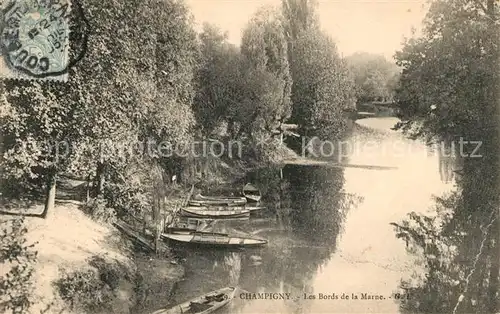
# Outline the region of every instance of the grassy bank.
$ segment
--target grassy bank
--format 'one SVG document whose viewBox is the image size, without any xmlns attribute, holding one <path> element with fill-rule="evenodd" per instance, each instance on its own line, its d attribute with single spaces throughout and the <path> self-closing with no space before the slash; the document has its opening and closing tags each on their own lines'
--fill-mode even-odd
<svg viewBox="0 0 500 314">
<path fill-rule="evenodd" d="M 158 257 L 141 252 L 129 239 L 125 237 L 114 227 L 95 222 L 82 212 L 76 202 L 58 203 L 50 219 L 26 218 L 25 222 L 27 243 L 35 243 L 34 250 L 38 251 L 37 260 L 33 265 L 33 280 L 34 288 L 30 295 L 34 303 L 30 310 L 34 313 L 136 313 L 151 306 L 155 300 L 164 300 L 168 304 L 168 296 L 175 284 L 183 275 L 183 268 L 174 262 L 175 258 L 168 254 Z M 30 211 L 39 211 L 36 204 Z M 12 219 L 7 216 L 1 219 Z"/>
</svg>

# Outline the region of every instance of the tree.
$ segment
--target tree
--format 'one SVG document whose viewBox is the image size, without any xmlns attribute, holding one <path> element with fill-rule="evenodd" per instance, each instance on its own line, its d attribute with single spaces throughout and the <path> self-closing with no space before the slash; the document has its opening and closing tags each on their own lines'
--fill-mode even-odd
<svg viewBox="0 0 500 314">
<path fill-rule="evenodd" d="M 356 95 L 358 102 L 363 102 L 377 100 L 388 100 L 392 99 L 399 71 L 399 68 L 395 65 L 386 60 L 384 56 L 358 52 L 346 58 L 350 70 L 353 75 L 356 88 Z"/>
<path fill-rule="evenodd" d="M 458 136 L 469 133 L 480 125 L 491 130 L 492 126 L 491 116 L 494 112 L 497 86 L 496 59 L 498 48 L 498 42 L 493 34 L 498 28 L 498 23 L 491 23 L 491 19 L 496 19 L 496 12 L 489 13 L 484 11 L 489 1 L 467 1 L 463 2 L 443 1 L 434 1 L 425 20 L 423 37 L 408 39 L 403 49 L 395 55 L 398 63 L 403 69 L 400 81 L 400 87 L 395 95 L 400 107 L 402 121 L 400 128 L 416 136 L 424 135 L 433 136 L 437 135 Z"/>
<path fill-rule="evenodd" d="M 291 122 L 296 123 L 309 135 L 317 135 L 332 138 L 341 134 L 346 129 L 346 119 L 343 114 L 343 110 L 354 107 L 354 95 L 353 84 L 349 76 L 345 62 L 339 56 L 334 41 L 320 30 L 318 18 L 316 12 L 317 2 L 306 0 L 283 0 L 282 4 L 284 29 L 289 49 L 288 57 L 293 81 L 292 92 L 292 111 Z"/>
<path fill-rule="evenodd" d="M 288 119 L 291 113 L 290 101 L 291 81 L 287 56 L 287 46 L 284 34 L 281 16 L 275 10 L 268 8 L 263 8 L 253 17 L 243 32 L 241 51 L 244 66 L 242 71 L 246 87 L 246 100 L 243 104 L 244 112 L 252 111 L 246 119 L 239 114 L 241 130 L 250 135 L 261 132 L 271 133 L 282 122 Z"/>
<path fill-rule="evenodd" d="M 299 124 L 304 129 L 309 130 L 316 135 L 331 138 L 338 136 L 346 129 L 346 120 L 343 114 L 343 110 L 354 107 L 354 91 L 345 62 L 340 59 L 334 42 L 326 35 L 314 29 L 304 31 L 294 44 L 294 62 L 292 66 L 292 75 L 294 79 L 294 85 L 292 97 L 294 108 L 292 121 Z"/>
<path fill-rule="evenodd" d="M 193 108 L 196 115 L 197 121 L 203 130 L 204 135 L 209 135 L 221 122 L 228 122 L 230 116 L 230 112 L 239 106 L 242 99 L 240 71 L 241 69 L 241 58 L 239 50 L 233 45 L 227 42 L 227 35 L 215 26 L 208 24 L 204 24 L 202 33 L 199 36 L 200 47 L 199 64 L 197 72 L 197 92 Z"/>
<path fill-rule="evenodd" d="M 294 43 L 301 35 L 304 30 L 314 29 L 319 30 L 320 23 L 319 22 L 319 17 L 317 13 L 318 3 L 316 0 L 282 0 L 282 10 L 284 30 L 288 45 L 289 59 L 290 63 L 293 63 L 292 57 Z"/>
<path fill-rule="evenodd" d="M 45 207 L 41 216 L 45 218 L 54 205 L 57 174 L 68 165 L 69 156 L 67 148 L 81 137 L 82 133 L 75 121 L 67 118 L 77 109 L 78 104 L 74 102 L 67 86 L 61 87 L 34 81 L 21 82 L 7 81 L 5 85 L 6 92 L 2 110 L 5 112 L 1 125 L 4 136 L 3 174 L 5 180 L 16 180 L 25 178 L 29 179 L 40 178 L 45 182 L 46 196 Z M 65 151 L 59 151 L 62 147 Z"/>
</svg>

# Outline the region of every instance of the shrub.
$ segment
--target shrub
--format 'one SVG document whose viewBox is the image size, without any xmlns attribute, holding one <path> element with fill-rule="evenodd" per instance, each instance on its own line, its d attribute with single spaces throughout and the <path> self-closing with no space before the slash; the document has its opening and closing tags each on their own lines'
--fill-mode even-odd
<svg viewBox="0 0 500 314">
<path fill-rule="evenodd" d="M 108 204 L 116 210 L 119 217 L 129 214 L 136 216 L 140 216 L 149 210 L 151 206 L 148 193 L 145 191 L 146 185 L 136 178 L 135 180 L 128 181 L 124 183 L 109 183 L 104 190 L 104 198 L 109 202 Z"/>
<path fill-rule="evenodd" d="M 94 220 L 100 222 L 108 223 L 112 223 L 116 221 L 116 211 L 112 208 L 108 207 L 108 203 L 105 199 L 101 197 L 96 198 L 91 200 L 85 205 L 84 211 Z"/>
<path fill-rule="evenodd" d="M 2 232 L 0 235 L 0 269 L 5 270 L 0 277 L 0 312 L 4 313 L 10 310 L 13 313 L 25 313 L 33 303 L 30 297 L 33 286 L 32 281 L 33 269 L 32 265 L 36 260 L 37 252 L 33 250 L 34 244 L 28 245 L 25 236 L 27 230 L 24 226 L 24 218 L 14 218 L 16 219 L 5 220 L 0 222 L 2 226 Z"/>
<path fill-rule="evenodd" d="M 132 281 L 133 276 L 128 268 L 116 261 L 110 262 L 99 256 L 93 256 L 89 262 L 93 269 L 68 273 L 63 270 L 63 276 L 55 284 L 62 299 L 69 304 L 72 309 L 76 309 L 88 311 L 105 310 L 109 312 L 111 302 L 115 297 L 115 293 L 118 289 L 122 279 Z"/>
<path fill-rule="evenodd" d="M 93 311 L 105 307 L 113 298 L 113 292 L 105 283 L 100 280 L 98 273 L 94 270 L 88 270 L 84 271 L 77 271 L 70 273 L 64 272 L 62 278 L 56 282 L 56 286 L 62 299 L 68 303 L 72 309 L 81 309 L 87 311 Z"/>
<path fill-rule="evenodd" d="M 100 280 L 110 287 L 113 290 L 117 289 L 119 285 L 119 280 L 123 279 L 131 281 L 133 276 L 131 271 L 124 265 L 117 261 L 111 262 L 106 261 L 105 259 L 99 256 L 93 256 L 88 264 L 94 267 L 98 270 Z"/>
</svg>

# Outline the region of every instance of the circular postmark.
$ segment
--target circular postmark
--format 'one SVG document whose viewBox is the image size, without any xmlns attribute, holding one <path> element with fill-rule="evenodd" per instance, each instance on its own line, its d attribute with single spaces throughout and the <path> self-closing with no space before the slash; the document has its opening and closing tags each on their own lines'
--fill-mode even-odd
<svg viewBox="0 0 500 314">
<path fill-rule="evenodd" d="M 68 0 L 16 0 L 10 2 L 3 8 L 0 23 L 0 46 L 7 65 L 11 68 L 33 77 L 41 78 L 51 76 L 57 76 L 65 74 L 68 70 L 69 59 L 68 55 L 69 45 L 69 34 L 70 30 L 69 21 L 70 8 Z"/>
</svg>

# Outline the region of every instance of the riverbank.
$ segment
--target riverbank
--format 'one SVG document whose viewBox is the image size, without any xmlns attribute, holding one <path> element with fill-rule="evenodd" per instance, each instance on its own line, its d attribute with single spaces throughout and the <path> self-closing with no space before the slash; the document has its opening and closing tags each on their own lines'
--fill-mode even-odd
<svg viewBox="0 0 500 314">
<path fill-rule="evenodd" d="M 28 243 L 36 243 L 34 250 L 38 251 L 37 261 L 34 265 L 34 288 L 33 295 L 34 304 L 31 310 L 35 313 L 136 313 L 143 308 L 147 308 L 153 299 L 157 301 L 161 295 L 167 306 L 168 296 L 175 285 L 184 276 L 184 270 L 175 257 L 168 253 L 164 256 L 156 257 L 139 251 L 130 240 L 122 235 L 116 228 L 109 225 L 103 225 L 92 220 L 82 212 L 77 204 L 71 203 L 57 204 L 52 215 L 48 220 L 37 218 L 26 218 L 25 225 L 28 230 L 27 237 Z"/>
</svg>

